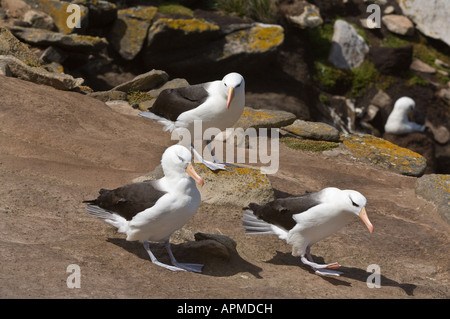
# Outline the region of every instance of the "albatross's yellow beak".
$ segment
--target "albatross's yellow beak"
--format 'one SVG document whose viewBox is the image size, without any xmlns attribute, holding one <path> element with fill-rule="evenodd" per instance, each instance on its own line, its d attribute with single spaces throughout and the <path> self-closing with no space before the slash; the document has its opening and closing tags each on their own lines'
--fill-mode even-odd
<svg viewBox="0 0 450 319">
<path fill-rule="evenodd" d="M 190 176 L 201 186 L 203 186 L 204 182 L 204 181 L 197 173 L 191 163 L 189 163 L 187 169 L 186 168 L 186 173 Z"/>
<path fill-rule="evenodd" d="M 234 98 L 235 92 L 234 94 L 234 89 L 233 87 L 229 87 L 228 92 L 227 106 L 227 110 L 228 110 L 232 100 Z"/>
<path fill-rule="evenodd" d="M 363 221 L 371 233 L 373 232 L 374 228 L 369 219 L 366 212 L 365 207 L 363 207 L 359 215 L 360 217 Z"/>
</svg>

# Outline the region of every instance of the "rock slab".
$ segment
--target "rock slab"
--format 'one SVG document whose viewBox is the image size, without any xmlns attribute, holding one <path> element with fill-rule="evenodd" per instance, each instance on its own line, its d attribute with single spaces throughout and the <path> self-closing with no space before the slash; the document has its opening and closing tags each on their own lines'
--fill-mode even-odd
<svg viewBox="0 0 450 319">
<path fill-rule="evenodd" d="M 425 200 L 433 202 L 437 206 L 438 212 L 443 220 L 450 224 L 450 175 L 438 174 L 427 174 L 417 179 L 415 186 L 415 191 L 417 195 L 425 199 Z"/>
<path fill-rule="evenodd" d="M 316 122 L 312 122 L 300 120 L 296 119 L 294 123 L 288 126 L 283 127 L 282 129 L 296 136 L 308 139 L 320 140 L 336 142 L 340 141 L 340 134 L 338 130 L 332 126 L 324 123 Z"/>
</svg>

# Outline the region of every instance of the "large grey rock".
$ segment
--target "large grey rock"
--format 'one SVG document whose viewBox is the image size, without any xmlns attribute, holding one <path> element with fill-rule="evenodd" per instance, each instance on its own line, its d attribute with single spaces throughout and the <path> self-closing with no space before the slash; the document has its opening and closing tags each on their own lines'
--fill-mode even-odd
<svg viewBox="0 0 450 319">
<path fill-rule="evenodd" d="M 417 179 L 415 186 L 415 191 L 417 195 L 435 204 L 437 208 L 439 214 L 443 220 L 450 224 L 450 175 L 438 174 L 427 174 Z"/>
<path fill-rule="evenodd" d="M 397 0 L 398 3 L 403 12 L 403 14 L 407 16 L 416 24 L 416 28 L 426 35 L 432 38 L 441 40 L 450 46 L 450 20 L 448 15 L 450 11 L 450 1 L 446 0 Z"/>
<path fill-rule="evenodd" d="M 35 10 L 30 10 L 25 13 L 23 17 L 23 21 L 31 25 L 31 27 L 36 28 L 49 30 L 53 30 L 55 29 L 55 25 L 51 16 L 41 11 Z"/>
<path fill-rule="evenodd" d="M 126 60 L 131 60 L 135 58 L 141 50 L 147 35 L 148 30 L 157 12 L 157 7 L 133 7 L 125 9 L 118 10 L 117 17 L 108 36 L 109 41 L 117 52 Z"/>
<path fill-rule="evenodd" d="M 79 86 L 85 81 L 81 78 L 74 78 L 68 74 L 60 73 L 55 73 L 49 72 L 39 67 L 31 67 L 13 56 L 2 56 L 0 58 L 0 75 L 10 76 L 20 78 L 20 79 L 44 85 L 51 86 L 57 89 L 64 90 L 69 90 Z"/>
<path fill-rule="evenodd" d="M 65 49 L 69 51 L 85 52 L 86 53 L 99 51 L 107 46 L 108 43 L 105 38 L 91 36 L 87 35 L 69 34 L 64 34 L 41 29 L 17 27 L 10 27 L 10 31 L 19 39 L 27 43 L 40 46 L 47 46 L 51 45 Z"/>
<path fill-rule="evenodd" d="M 147 91 L 159 86 L 166 82 L 168 79 L 168 75 L 165 71 L 157 70 L 151 70 L 151 71 L 141 74 L 137 76 L 133 79 L 117 86 L 112 89 L 114 91 L 130 92 L 131 91 Z"/>
<path fill-rule="evenodd" d="M 369 48 L 364 39 L 356 32 L 355 28 L 343 20 L 337 20 L 335 22 L 331 48 L 328 60 L 336 67 L 343 69 L 348 69 L 358 67 L 363 63 L 366 55 L 369 51 Z"/>
<path fill-rule="evenodd" d="M 296 136 L 309 139 L 329 141 L 338 142 L 340 139 L 340 134 L 338 130 L 332 126 L 324 123 L 316 122 L 312 122 L 300 120 L 295 120 L 294 124 L 281 128 L 284 130 Z"/>
<path fill-rule="evenodd" d="M 37 58 L 25 43 L 22 42 L 18 39 L 6 28 L 0 26 L 0 55 L 11 55 L 17 58 L 26 63 L 30 64 L 37 63 Z"/>
<path fill-rule="evenodd" d="M 382 21 L 389 31 L 401 35 L 411 36 L 414 35 L 414 31 L 415 29 L 413 23 L 407 17 L 402 15 L 389 14 L 382 17 Z"/>
</svg>

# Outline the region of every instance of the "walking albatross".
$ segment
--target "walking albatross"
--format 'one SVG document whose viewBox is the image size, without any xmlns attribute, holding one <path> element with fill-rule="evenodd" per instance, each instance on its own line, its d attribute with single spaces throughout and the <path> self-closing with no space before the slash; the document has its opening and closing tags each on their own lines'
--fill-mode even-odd
<svg viewBox="0 0 450 319">
<path fill-rule="evenodd" d="M 207 140 L 206 143 L 212 155 L 214 162 L 205 160 L 195 149 L 193 145 L 194 131 L 194 121 L 202 121 L 202 128 L 201 135 L 203 139 L 205 129 L 216 128 L 223 132 L 226 128 L 232 128 L 240 117 L 244 109 L 245 99 L 245 83 L 244 78 L 239 74 L 234 72 L 228 74 L 221 80 L 215 81 L 178 88 L 163 90 L 158 97 L 151 108 L 151 112 L 140 112 L 141 116 L 156 120 L 164 126 L 164 131 L 176 132 L 179 136 L 183 136 L 183 129 L 187 129 L 191 137 L 191 148 L 198 159 L 212 170 L 225 169 L 225 165 L 218 160 L 214 155 L 210 144 L 212 140 Z"/>
<path fill-rule="evenodd" d="M 292 256 L 301 256 L 301 261 L 315 270 L 316 274 L 340 276 L 342 273 L 335 270 L 341 266 L 337 263 L 327 264 L 318 264 L 314 262 L 310 253 L 310 247 L 315 243 L 333 234 L 346 225 L 355 216 L 359 216 L 366 225 L 370 232 L 373 232 L 373 227 L 367 216 L 365 208 L 367 201 L 363 195 L 353 190 L 341 190 L 337 188 L 330 187 L 317 192 L 285 198 L 277 199 L 262 206 L 251 203 L 242 218 L 243 224 L 247 234 L 275 234 L 292 246 Z"/>
<path fill-rule="evenodd" d="M 195 264 L 187 264 L 178 262 L 173 255 L 169 240 L 172 233 L 187 223 L 196 212 L 201 202 L 201 196 L 195 184 L 203 185 L 203 180 L 195 171 L 191 163 L 191 152 L 181 145 L 172 145 L 163 154 L 161 163 L 165 176 L 159 180 L 129 184 L 113 190 L 100 189 L 98 199 L 83 201 L 88 204 L 86 210 L 92 215 L 102 219 L 127 235 L 126 241 L 138 240 L 142 242 L 153 263 L 173 271 L 178 271 L 182 270 L 196 272 L 201 272 L 203 265 Z M 150 249 L 148 241 L 155 242 L 164 242 L 173 266 L 159 262 Z"/>
</svg>

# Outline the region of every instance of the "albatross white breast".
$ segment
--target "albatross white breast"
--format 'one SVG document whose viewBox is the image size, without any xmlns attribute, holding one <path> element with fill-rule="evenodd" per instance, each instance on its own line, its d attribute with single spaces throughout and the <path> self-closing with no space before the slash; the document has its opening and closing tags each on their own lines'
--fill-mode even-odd
<svg viewBox="0 0 450 319">
<path fill-rule="evenodd" d="M 161 163 L 165 176 L 159 180 L 130 184 L 111 190 L 100 189 L 98 199 L 83 201 L 88 204 L 86 208 L 89 213 L 116 227 L 118 231 L 126 234 L 128 241 L 138 240 L 143 243 L 153 263 L 173 271 L 182 270 L 201 272 L 202 265 L 178 263 L 173 255 L 169 240 L 172 233 L 187 223 L 196 212 L 201 202 L 201 196 L 195 184 L 203 185 L 203 180 L 195 171 L 191 163 L 191 152 L 181 145 L 175 145 L 168 148 L 163 154 Z M 164 264 L 158 261 L 151 251 L 148 241 L 155 242 L 165 242 L 166 248 L 171 259 L 173 266 Z"/>
<path fill-rule="evenodd" d="M 353 190 L 341 190 L 337 188 L 330 187 L 317 192 L 303 195 L 277 199 L 262 206 L 250 202 L 242 220 L 247 234 L 275 234 L 292 246 L 292 255 L 300 256 L 303 263 L 313 268 L 318 275 L 331 275 L 340 276 L 340 272 L 333 270 L 339 268 L 339 264 L 335 263 L 325 265 L 314 263 L 309 248 L 315 243 L 333 234 L 350 222 L 355 216 L 359 216 L 366 225 L 370 232 L 373 232 L 373 227 L 367 216 L 365 208 L 367 201 L 363 195 Z"/>
<path fill-rule="evenodd" d="M 198 158 L 207 166 L 213 170 L 226 168 L 223 163 L 219 163 L 213 153 L 214 162 L 207 161 L 194 149 L 192 141 L 194 134 L 194 121 L 198 120 L 202 122 L 202 137 L 205 130 L 209 128 L 217 128 L 223 131 L 227 128 L 231 128 L 237 121 L 240 117 L 244 109 L 245 101 L 245 82 L 243 77 L 239 74 L 233 72 L 228 74 L 221 80 L 172 89 L 167 89 L 162 91 L 151 108 L 151 112 L 140 112 L 141 116 L 153 119 L 164 125 L 164 130 L 177 133 L 177 130 L 184 129 L 188 129 L 191 135 L 191 147 Z M 211 152 L 210 141 L 206 141 Z"/>
<path fill-rule="evenodd" d="M 408 97 L 400 97 L 396 102 L 393 109 L 388 118 L 385 125 L 385 132 L 393 134 L 405 134 L 413 132 L 421 132 L 425 131 L 425 126 L 410 121 L 408 117 L 409 113 L 415 108 L 415 104 L 414 100 Z"/>
</svg>

